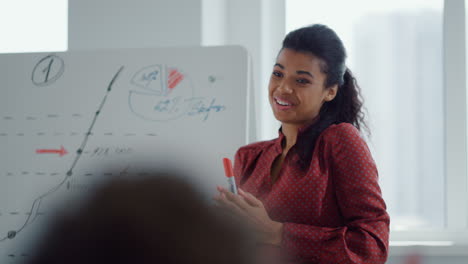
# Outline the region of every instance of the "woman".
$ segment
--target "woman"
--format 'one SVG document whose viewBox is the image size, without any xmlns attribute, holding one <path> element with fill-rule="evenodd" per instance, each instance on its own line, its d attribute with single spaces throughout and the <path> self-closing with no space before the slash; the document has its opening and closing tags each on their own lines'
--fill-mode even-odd
<svg viewBox="0 0 468 264">
<path fill-rule="evenodd" d="M 245 217 L 259 233 L 259 240 L 264 245 L 262 249 L 269 248 L 269 255 L 274 253 L 284 261 L 291 263 L 383 263 L 387 260 L 388 248 L 389 218 L 378 183 L 378 172 L 365 141 L 361 138 L 359 130 L 364 126 L 359 90 L 354 77 L 345 65 L 345 50 L 341 41 L 334 31 L 323 25 L 313 25 L 290 32 L 285 38 L 275 63 L 269 84 L 269 99 L 274 115 L 281 123 L 278 139 L 254 143 L 240 148 L 236 153 L 234 171 L 239 189 L 238 196 L 218 186 L 219 195 L 215 197 L 219 204 Z"/>
</svg>

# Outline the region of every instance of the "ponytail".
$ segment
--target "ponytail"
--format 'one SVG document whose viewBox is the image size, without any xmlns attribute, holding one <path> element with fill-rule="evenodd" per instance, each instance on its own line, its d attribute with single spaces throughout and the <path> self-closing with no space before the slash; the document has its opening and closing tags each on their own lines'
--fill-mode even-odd
<svg viewBox="0 0 468 264">
<path fill-rule="evenodd" d="M 363 127 L 369 132 L 364 120 L 364 114 L 362 110 L 363 101 L 361 96 L 361 92 L 356 80 L 349 68 L 346 68 L 343 77 L 343 83 L 339 85 L 336 97 L 331 101 L 324 103 L 320 112 L 320 116 L 332 116 L 335 120 L 336 124 L 344 122 L 352 124 L 360 131 Z"/>
<path fill-rule="evenodd" d="M 338 85 L 337 93 L 334 99 L 322 105 L 319 114 L 319 119 L 309 128 L 300 135 L 305 144 L 298 144 L 295 150 L 298 153 L 300 166 L 305 169 L 309 167 L 314 148 L 318 137 L 323 131 L 331 125 L 345 122 L 353 125 L 359 130 L 365 129 L 370 136 L 369 128 L 364 121 L 364 115 L 361 109 L 363 105 L 359 87 L 351 71 L 345 66 L 346 52 L 342 42 L 334 31 L 324 25 L 316 24 L 294 30 L 287 35 L 283 41 L 282 49 L 286 48 L 301 52 L 314 55 L 324 61 L 321 65 L 321 71 L 326 74 L 325 89 L 331 89 L 334 85 Z"/>
<path fill-rule="evenodd" d="M 370 135 L 369 130 L 364 120 L 364 114 L 362 111 L 363 102 L 360 93 L 360 89 L 355 78 L 349 68 L 346 68 L 343 78 L 342 84 L 338 86 L 337 94 L 333 100 L 324 103 L 321 108 L 318 121 L 302 135 L 310 143 L 306 144 L 298 144 L 297 152 L 299 156 L 299 163 L 302 169 L 306 169 L 309 167 L 313 152 L 317 139 L 322 132 L 331 125 L 345 122 L 354 125 L 359 131 L 364 127 L 368 135 Z M 328 87 L 324 89 L 331 89 Z"/>
</svg>

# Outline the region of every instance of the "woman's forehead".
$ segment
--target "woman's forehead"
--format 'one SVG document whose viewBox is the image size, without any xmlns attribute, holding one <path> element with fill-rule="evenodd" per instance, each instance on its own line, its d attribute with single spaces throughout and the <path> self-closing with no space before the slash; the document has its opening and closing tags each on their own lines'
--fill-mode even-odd
<svg viewBox="0 0 468 264">
<path fill-rule="evenodd" d="M 302 52 L 291 49 L 285 48 L 281 50 L 276 59 L 276 63 L 281 65 L 287 70 L 305 70 L 317 73 L 321 73 L 321 67 L 323 63 L 323 60 L 311 53 L 307 52 Z"/>
</svg>

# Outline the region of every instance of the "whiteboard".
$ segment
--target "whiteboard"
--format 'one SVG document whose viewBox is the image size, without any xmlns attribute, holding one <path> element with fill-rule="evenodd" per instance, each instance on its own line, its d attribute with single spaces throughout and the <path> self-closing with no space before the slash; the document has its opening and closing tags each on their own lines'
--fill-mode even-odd
<svg viewBox="0 0 468 264">
<path fill-rule="evenodd" d="M 203 48 L 199 47 L 144 49 L 124 49 L 52 53 L 10 54 L 0 55 L 0 78 L 1 82 L 0 117 L 0 263 L 15 263 L 23 261 L 30 257 L 30 245 L 45 228 L 48 209 L 72 196 L 84 194 L 94 185 L 104 179 L 135 173 L 144 174 L 146 169 L 152 166 L 168 165 L 181 167 L 191 172 L 192 180 L 205 188 L 207 195 L 213 195 L 216 185 L 225 185 L 221 157 L 232 157 L 239 146 L 248 142 L 249 93 L 248 55 L 243 48 L 235 46 Z"/>
</svg>

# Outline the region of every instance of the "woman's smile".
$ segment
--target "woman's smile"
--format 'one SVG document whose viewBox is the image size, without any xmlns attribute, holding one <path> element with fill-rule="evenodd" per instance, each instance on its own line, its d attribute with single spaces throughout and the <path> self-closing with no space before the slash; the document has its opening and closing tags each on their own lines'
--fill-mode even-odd
<svg viewBox="0 0 468 264">
<path fill-rule="evenodd" d="M 277 109 L 282 111 L 289 110 L 295 107 L 295 104 L 289 100 L 278 97 L 274 97 L 275 102 L 276 102 L 275 106 Z"/>
</svg>

